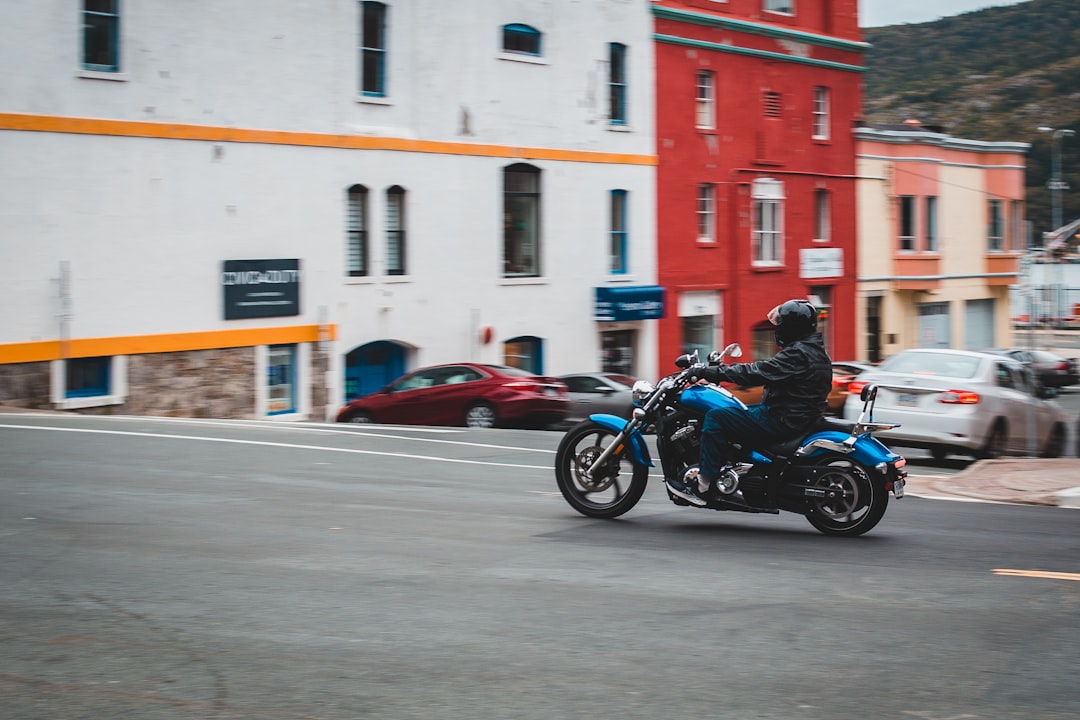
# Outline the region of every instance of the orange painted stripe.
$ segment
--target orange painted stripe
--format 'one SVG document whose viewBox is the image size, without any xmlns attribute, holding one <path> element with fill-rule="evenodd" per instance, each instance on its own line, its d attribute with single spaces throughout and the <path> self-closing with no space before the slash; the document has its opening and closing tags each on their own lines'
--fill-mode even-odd
<svg viewBox="0 0 1080 720">
<path fill-rule="evenodd" d="M 94 357 L 120 355 L 131 355 L 267 345 L 313 342 L 337 339 L 337 325 L 330 324 L 289 326 L 150 335 L 71 339 L 65 342 L 54 340 L 22 343 L 0 344 L 0 364 L 49 361 L 64 358 Z"/>
<path fill-rule="evenodd" d="M 997 575 L 1038 578 L 1045 579 L 1053 579 L 1075 581 L 1080 581 L 1080 573 L 1073 573 L 1042 571 L 1021 570 L 1011 569 L 996 569 L 992 572 Z"/>
<path fill-rule="evenodd" d="M 366 150 L 381 150 L 486 157 L 651 166 L 658 163 L 655 155 L 596 152 L 549 148 L 523 147 L 397 138 L 235 128 L 219 126 L 71 117 L 16 113 L 0 113 L 0 130 L 207 141 L 319 147 Z"/>
</svg>

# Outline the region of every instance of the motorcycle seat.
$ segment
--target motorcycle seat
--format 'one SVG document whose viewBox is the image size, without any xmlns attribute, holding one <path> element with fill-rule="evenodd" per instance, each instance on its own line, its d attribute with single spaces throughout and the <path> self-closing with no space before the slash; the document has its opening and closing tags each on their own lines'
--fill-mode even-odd
<svg viewBox="0 0 1080 720">
<path fill-rule="evenodd" d="M 792 456 L 808 435 L 819 432 L 834 431 L 850 434 L 857 423 L 830 417 L 822 417 L 807 431 L 793 438 L 767 446 L 764 450 L 768 454 L 785 458 Z"/>
</svg>

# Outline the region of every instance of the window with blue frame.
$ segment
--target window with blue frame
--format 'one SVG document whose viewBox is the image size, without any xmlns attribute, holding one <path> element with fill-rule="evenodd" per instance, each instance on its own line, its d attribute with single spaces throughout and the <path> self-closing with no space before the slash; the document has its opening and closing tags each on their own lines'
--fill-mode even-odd
<svg viewBox="0 0 1080 720">
<path fill-rule="evenodd" d="M 110 395 L 112 357 L 69 358 L 65 364 L 64 372 L 65 376 L 65 398 L 80 398 L 104 396 Z"/>
<path fill-rule="evenodd" d="M 387 93 L 387 74 L 386 70 L 387 58 L 386 33 L 387 6 L 379 2 L 363 1 L 361 5 L 360 52 L 360 91 L 363 96 L 374 97 L 384 97 Z"/>
<path fill-rule="evenodd" d="M 541 32 L 530 26 L 516 23 L 504 25 L 502 29 L 502 48 L 504 52 L 537 56 L 541 56 Z"/>
<path fill-rule="evenodd" d="M 508 366 L 517 368 L 538 375 L 543 374 L 543 339 L 533 336 L 521 336 L 507 340 L 504 344 L 504 363 Z"/>
<path fill-rule="evenodd" d="M 628 273 L 627 248 L 628 233 L 627 228 L 627 202 L 628 194 L 626 190 L 612 190 L 610 202 L 610 232 L 609 273 L 614 274 L 624 274 Z"/>
<path fill-rule="evenodd" d="M 82 67 L 87 70 L 102 72 L 119 72 L 120 66 L 120 0 L 84 0 L 82 18 L 83 22 L 82 35 Z"/>
<path fill-rule="evenodd" d="M 296 345 L 289 345 L 274 345 L 269 347 L 267 367 L 267 412 L 271 415 L 296 412 Z"/>
<path fill-rule="evenodd" d="M 627 49 L 625 45 L 618 43 L 609 43 L 609 123 L 615 125 L 625 125 L 627 121 L 627 94 L 626 57 Z"/>
</svg>

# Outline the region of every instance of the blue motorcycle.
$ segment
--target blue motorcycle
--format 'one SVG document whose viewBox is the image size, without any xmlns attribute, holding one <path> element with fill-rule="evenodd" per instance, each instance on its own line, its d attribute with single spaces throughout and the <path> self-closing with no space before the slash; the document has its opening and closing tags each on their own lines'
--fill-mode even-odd
<svg viewBox="0 0 1080 720">
<path fill-rule="evenodd" d="M 862 391 L 863 410 L 855 422 L 824 418 L 805 435 L 779 444 L 755 448 L 732 446 L 734 462 L 726 467 L 706 497 L 706 509 L 777 514 L 782 510 L 804 515 L 815 528 L 826 535 L 853 536 L 864 534 L 877 525 L 886 511 L 890 492 L 898 499 L 904 494 L 906 460 L 873 437 L 874 432 L 898 426 L 872 421 L 877 387 L 869 384 Z M 696 352 L 676 359 L 680 371 L 653 384 L 639 380 L 632 389 L 635 407 L 629 419 L 598 413 L 571 428 L 561 440 L 556 457 L 556 476 L 559 489 L 572 508 L 589 517 L 614 518 L 627 512 L 642 498 L 653 462 L 645 433 L 652 432 L 664 477 L 696 481 L 700 456 L 700 434 L 706 412 L 714 408 L 744 404 L 723 387 L 699 382 L 700 361 Z M 707 358 L 713 365 L 742 355 L 739 345 L 733 344 Z M 673 503 L 690 506 L 685 500 L 668 492 Z"/>
</svg>

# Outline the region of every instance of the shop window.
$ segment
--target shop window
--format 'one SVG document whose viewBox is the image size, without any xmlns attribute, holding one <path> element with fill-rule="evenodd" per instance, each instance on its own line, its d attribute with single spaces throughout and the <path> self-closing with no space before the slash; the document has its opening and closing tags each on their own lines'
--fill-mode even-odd
<svg viewBox="0 0 1080 720">
<path fill-rule="evenodd" d="M 704 361 L 709 353 L 716 349 L 716 317 L 711 316 L 682 316 L 682 341 L 684 353 L 691 353 L 697 351 L 700 359 Z"/>
<path fill-rule="evenodd" d="M 272 415 L 296 412 L 296 380 L 297 374 L 296 345 L 275 345 L 269 347 L 267 366 L 267 414 Z"/>
<path fill-rule="evenodd" d="M 635 330 L 621 330 L 601 333 L 601 371 L 621 374 L 635 377 L 633 362 L 635 339 Z"/>
</svg>

